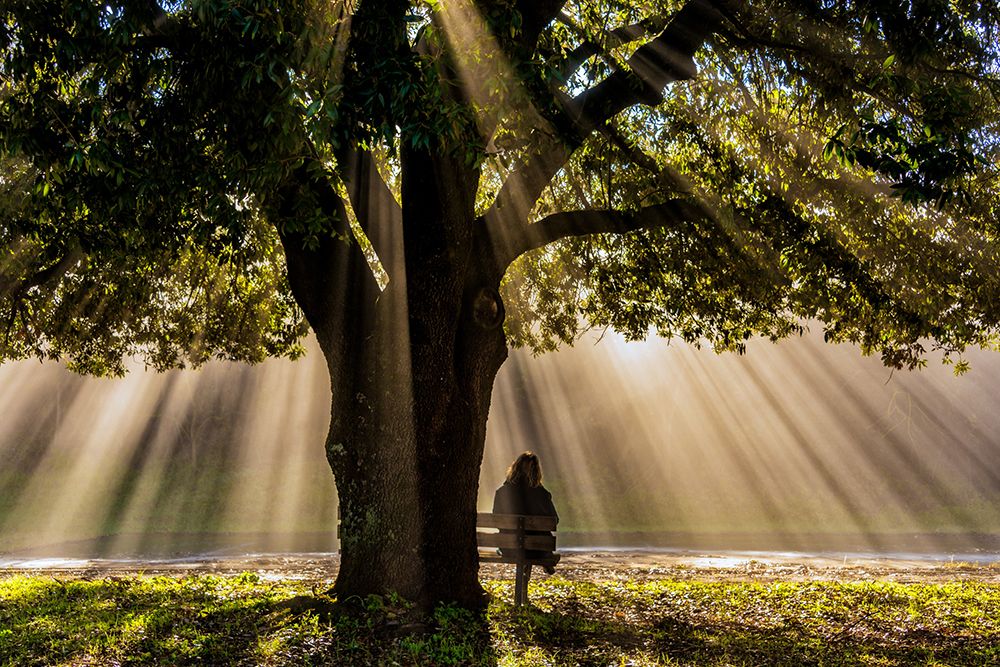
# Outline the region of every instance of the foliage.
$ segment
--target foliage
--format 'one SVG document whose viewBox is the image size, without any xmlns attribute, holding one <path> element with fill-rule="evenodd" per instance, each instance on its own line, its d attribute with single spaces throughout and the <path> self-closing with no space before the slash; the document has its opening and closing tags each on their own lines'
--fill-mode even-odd
<svg viewBox="0 0 1000 667">
<path fill-rule="evenodd" d="M 609 665 L 893 665 L 938 664 L 987 665 L 997 662 L 1000 633 L 1000 588 L 994 584 L 959 582 L 943 584 L 852 583 L 720 583 L 653 581 L 572 582 L 557 577 L 531 584 L 532 606 L 521 610 L 510 605 L 510 582 L 486 582 L 492 597 L 486 630 L 469 611 L 440 606 L 425 633 L 419 628 L 402 629 L 409 607 L 393 597 L 366 599 L 363 613 L 325 620 L 310 611 L 292 616 L 280 604 L 304 589 L 302 583 L 267 581 L 250 572 L 234 577 L 133 577 L 67 581 L 21 576 L 0 579 L 0 664 L 18 666 L 53 663 L 155 665 L 215 664 L 306 665 Z"/>
<path fill-rule="evenodd" d="M 513 309 L 515 340 L 541 351 L 575 339 L 581 321 L 598 328 L 610 326 L 635 340 L 654 332 L 722 350 L 743 350 L 745 340 L 755 334 L 778 338 L 800 330 L 802 322 L 821 322 L 828 340 L 858 343 L 865 353 L 880 352 L 887 366 L 912 367 L 923 364 L 929 347 L 960 353 L 967 344 L 990 346 L 996 342 L 995 320 L 1000 142 L 996 132 L 1000 86 L 996 12 L 976 2 L 944 10 L 944 3 L 915 3 L 908 14 L 898 3 L 767 3 L 720 33 L 699 55 L 697 77 L 672 87 L 661 105 L 637 106 L 615 117 L 613 127 L 586 140 L 537 206 L 536 217 L 573 208 L 628 209 L 691 193 L 720 212 L 716 218 L 696 219 L 636 234 L 580 237 L 523 257 L 506 279 Z M 577 15 L 592 40 L 600 40 L 608 13 L 582 2 Z M 614 3 L 616 26 L 642 19 L 630 3 Z M 607 75 L 606 67 L 590 73 L 589 85 Z"/>
<path fill-rule="evenodd" d="M 119 6 L 84 3 L 30 3 L 30 12 L 17 3 L 6 6 L 1 35 L 4 78 L 19 85 L 6 91 L 2 113 L 4 156 L 0 270 L 5 300 L 2 356 L 66 358 L 76 370 L 98 374 L 122 374 L 122 358 L 141 354 L 155 369 L 201 363 L 213 355 L 254 363 L 272 355 L 301 353 L 297 341 L 306 329 L 285 284 L 284 269 L 274 233 L 247 199 L 253 183 L 271 176 L 261 152 L 274 149 L 266 138 L 258 150 L 253 139 L 240 154 L 219 152 L 219 135 L 251 137 L 247 118 L 213 109 L 213 76 L 229 76 L 214 54 L 226 29 L 210 6 L 199 7 L 197 25 L 214 32 L 215 47 L 204 44 L 190 55 L 205 66 L 197 71 L 154 47 L 132 49 L 129 44 L 149 13 Z M 243 45 L 236 59 L 244 69 L 260 65 L 263 57 L 251 56 Z M 232 101 L 240 108 L 261 109 L 261 100 L 245 97 Z M 248 168 L 247 160 L 256 160 L 258 168 Z M 276 134 L 275 143 L 289 140 Z"/>
<path fill-rule="evenodd" d="M 16 0 L 0 13 L 0 68 L 6 81 L 0 101 L 1 358 L 61 357 L 87 373 L 121 373 L 123 356 L 141 354 L 158 369 L 218 356 L 254 362 L 268 355 L 296 354 L 304 326 L 286 285 L 278 234 L 293 234 L 309 248 L 332 236 L 354 243 L 342 217 L 311 184 L 350 185 L 345 152 L 356 149 L 372 155 L 398 199 L 403 149 L 457 156 L 478 188 L 475 226 L 498 213 L 506 184 L 560 145 L 570 159 L 523 212 L 539 223 L 553 212 L 596 209 L 627 213 L 679 197 L 701 203 L 705 216 L 662 222 L 626 235 L 585 234 L 524 256 L 505 277 L 510 341 L 542 351 L 574 340 L 581 328 L 611 326 L 636 339 L 651 332 L 735 351 L 754 333 L 780 338 L 818 319 L 831 339 L 853 341 L 895 367 L 922 365 L 929 346 L 949 353 L 996 343 L 1000 288 L 997 283 L 999 9 L 984 2 L 820 2 L 793 0 L 713 3 L 725 18 L 696 54 L 697 76 L 661 90 L 634 93 L 607 118 L 581 119 L 583 101 L 635 66 L 636 46 L 652 43 L 685 2 L 567 2 L 560 16 L 514 2 L 481 2 L 459 10 L 440 2 L 349 3 L 201 0 L 149 3 Z M 372 259 L 371 245 L 358 228 L 353 234 Z"/>
</svg>

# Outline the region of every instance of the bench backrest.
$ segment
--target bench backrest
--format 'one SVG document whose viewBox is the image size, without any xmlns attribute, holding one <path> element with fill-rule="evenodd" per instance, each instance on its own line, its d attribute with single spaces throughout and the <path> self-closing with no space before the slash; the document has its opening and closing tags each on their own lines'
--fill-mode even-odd
<svg viewBox="0 0 1000 667">
<path fill-rule="evenodd" d="M 526 534 L 527 531 L 555 531 L 557 523 L 556 517 L 544 516 L 477 513 L 477 529 L 498 529 L 504 531 L 495 533 L 477 532 L 477 542 L 480 547 L 510 549 L 521 549 L 553 552 L 556 547 L 556 539 L 554 535 L 534 535 Z"/>
</svg>

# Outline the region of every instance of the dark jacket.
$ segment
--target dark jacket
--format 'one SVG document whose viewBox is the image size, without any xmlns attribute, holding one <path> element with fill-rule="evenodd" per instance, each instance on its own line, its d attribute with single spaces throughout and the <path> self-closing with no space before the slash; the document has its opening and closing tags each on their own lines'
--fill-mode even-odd
<svg viewBox="0 0 1000 667">
<path fill-rule="evenodd" d="M 558 515 L 551 498 L 551 494 L 543 486 L 533 487 L 505 482 L 495 493 L 493 509 L 494 514 L 511 514 L 553 516 L 558 522 Z M 525 555 L 529 558 L 545 558 L 550 552 L 529 550 Z M 546 531 L 524 531 L 528 535 L 552 535 Z M 508 556 L 511 550 L 502 550 Z M 508 533 L 513 531 L 501 530 L 500 533 Z"/>
</svg>

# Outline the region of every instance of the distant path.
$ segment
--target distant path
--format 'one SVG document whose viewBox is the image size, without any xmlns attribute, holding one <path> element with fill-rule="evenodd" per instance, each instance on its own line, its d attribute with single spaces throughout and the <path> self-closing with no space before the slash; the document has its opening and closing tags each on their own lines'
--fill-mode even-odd
<svg viewBox="0 0 1000 667">
<path fill-rule="evenodd" d="M 961 580 L 1000 583 L 1000 562 L 982 563 L 943 562 L 924 559 L 812 556 L 792 554 L 727 553 L 723 554 L 667 553 L 636 550 L 632 551 L 570 551 L 565 553 L 556 575 L 575 580 L 651 580 L 658 579 L 716 581 L 859 581 L 880 580 L 910 583 L 932 583 Z M 0 577 L 27 574 L 66 578 L 99 578 L 137 574 L 177 576 L 192 574 L 230 575 L 253 570 L 266 579 L 297 579 L 309 582 L 328 583 L 335 578 L 339 561 L 336 554 L 306 553 L 214 557 L 210 556 L 142 561 L 130 560 L 22 559 L 0 558 Z M 480 568 L 483 578 L 507 578 L 510 574 L 505 566 L 489 564 Z"/>
</svg>

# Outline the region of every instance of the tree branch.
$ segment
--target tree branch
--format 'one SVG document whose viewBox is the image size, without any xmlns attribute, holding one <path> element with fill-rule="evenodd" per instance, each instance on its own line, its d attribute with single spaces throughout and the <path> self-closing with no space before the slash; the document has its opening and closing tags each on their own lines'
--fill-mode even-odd
<svg viewBox="0 0 1000 667">
<path fill-rule="evenodd" d="M 502 266 L 506 266 L 523 253 L 542 247 L 552 242 L 569 237 L 603 233 L 624 234 L 645 229 L 662 228 L 709 217 L 709 213 L 702 207 L 686 199 L 674 199 L 663 203 L 642 208 L 634 212 L 595 209 L 555 213 L 533 224 L 527 225 L 507 243 L 508 255 L 502 259 Z"/>
<path fill-rule="evenodd" d="M 145 34 L 154 34 L 161 33 L 169 20 L 169 16 L 157 0 L 140 0 L 137 2 L 124 5 L 127 12 L 134 15 L 142 26 Z"/>
<path fill-rule="evenodd" d="M 181 22 L 169 15 L 156 0 L 142 0 L 132 5 L 126 5 L 131 15 L 142 30 L 143 37 L 137 38 L 136 43 L 149 48 L 172 48 L 180 45 L 189 46 L 194 43 L 193 37 Z"/>
<path fill-rule="evenodd" d="M 652 40 L 638 49 L 627 61 L 629 69 L 616 71 L 592 88 L 573 98 L 557 92 L 563 106 L 561 136 L 539 134 L 538 146 L 507 179 L 493 204 L 484 216 L 488 238 L 501 245 L 497 250 L 499 256 L 508 256 L 517 249 L 503 247 L 510 227 L 516 237 L 518 228 L 527 227 L 527 219 L 543 191 L 577 148 L 584 142 L 589 135 L 622 110 L 638 104 L 654 105 L 662 101 L 662 90 L 672 82 L 695 76 L 694 54 L 705 40 L 719 28 L 724 17 L 715 7 L 712 0 L 690 0 L 666 24 L 665 28 Z"/>
<path fill-rule="evenodd" d="M 294 171 L 278 194 L 278 212 L 281 222 L 276 225 L 285 253 L 290 286 L 296 299 L 321 342 L 352 332 L 369 302 L 373 303 L 379 293 L 378 285 L 358 243 L 353 240 L 344 203 L 329 180 L 324 177 L 322 167 L 307 160 Z M 298 203 L 307 198 L 306 209 L 317 205 L 333 226 L 327 233 L 296 229 L 294 224 Z M 292 221 L 293 225 L 285 225 L 284 221 Z"/>
<path fill-rule="evenodd" d="M 607 48 L 615 48 L 632 41 L 637 40 L 651 33 L 659 33 L 666 27 L 666 20 L 662 17 L 651 17 L 635 24 L 620 27 L 604 34 L 605 44 L 599 44 L 563 14 L 561 18 L 562 22 L 578 33 L 582 40 L 581 44 L 570 53 L 562 67 L 560 74 L 564 80 L 568 79 L 586 60 L 595 55 L 610 57 L 607 52 Z"/>
<path fill-rule="evenodd" d="M 33 274 L 21 279 L 17 279 L 0 273 L 0 297 L 11 297 L 16 300 L 29 289 L 51 284 L 60 279 L 78 264 L 85 256 L 79 242 L 73 242 L 62 256 L 47 267 L 39 270 Z"/>
<path fill-rule="evenodd" d="M 567 0 L 517 0 L 515 7 L 521 17 L 521 31 L 519 37 L 519 44 L 524 47 L 532 47 L 536 44 L 541 33 L 558 15 Z"/>
<path fill-rule="evenodd" d="M 661 102 L 663 89 L 672 82 L 694 78 L 696 71 L 693 56 L 708 37 L 718 29 L 722 21 L 722 14 L 717 11 L 710 0 L 691 0 L 673 16 L 659 35 L 639 48 L 627 61 L 629 69 L 614 72 L 597 85 L 574 98 L 571 110 L 578 131 L 588 133 L 626 108 L 639 104 L 652 106 Z"/>
</svg>

